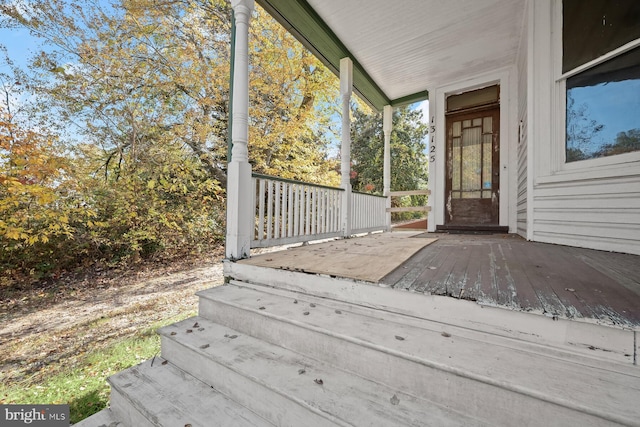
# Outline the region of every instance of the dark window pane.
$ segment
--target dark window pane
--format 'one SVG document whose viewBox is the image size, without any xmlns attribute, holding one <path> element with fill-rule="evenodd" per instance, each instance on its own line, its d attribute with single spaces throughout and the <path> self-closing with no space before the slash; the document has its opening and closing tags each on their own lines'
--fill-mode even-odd
<svg viewBox="0 0 640 427">
<path fill-rule="evenodd" d="M 478 106 L 488 105 L 499 102 L 499 86 L 498 85 L 467 92 L 462 94 L 449 96 L 447 99 L 447 112 L 450 112 L 467 108 L 480 107 Z"/>
<path fill-rule="evenodd" d="M 640 0 L 563 0 L 563 73 L 571 70 L 640 37 Z"/>
<path fill-rule="evenodd" d="M 636 48 L 624 54 L 567 79 L 566 144 L 566 158 L 568 162 L 608 156 L 640 150 L 640 48 Z"/>
</svg>

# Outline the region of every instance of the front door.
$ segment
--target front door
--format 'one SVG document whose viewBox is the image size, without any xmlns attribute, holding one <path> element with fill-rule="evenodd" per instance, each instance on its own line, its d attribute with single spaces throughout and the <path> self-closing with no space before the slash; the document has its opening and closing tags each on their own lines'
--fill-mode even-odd
<svg viewBox="0 0 640 427">
<path fill-rule="evenodd" d="M 446 226 L 478 227 L 499 225 L 499 187 L 500 179 L 499 158 L 500 154 L 499 133 L 499 106 L 486 109 L 456 113 L 447 116 L 446 180 L 446 203 L 445 222 Z"/>
</svg>

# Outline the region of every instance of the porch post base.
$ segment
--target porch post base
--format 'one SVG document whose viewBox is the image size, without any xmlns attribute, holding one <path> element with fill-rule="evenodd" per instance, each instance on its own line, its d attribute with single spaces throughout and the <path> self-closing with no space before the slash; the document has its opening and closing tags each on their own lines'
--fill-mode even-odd
<svg viewBox="0 0 640 427">
<path fill-rule="evenodd" d="M 227 206 L 227 211 L 226 258 L 232 260 L 245 258 L 249 258 L 250 252 L 251 232 L 253 231 L 251 201 L 250 193 L 251 189 L 251 175 L 252 171 L 251 164 L 247 162 L 231 162 L 228 169 Z"/>
</svg>

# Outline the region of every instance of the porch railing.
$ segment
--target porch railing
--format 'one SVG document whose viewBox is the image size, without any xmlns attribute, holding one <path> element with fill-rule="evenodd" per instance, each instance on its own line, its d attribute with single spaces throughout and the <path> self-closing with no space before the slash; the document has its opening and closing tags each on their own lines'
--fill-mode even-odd
<svg viewBox="0 0 640 427">
<path fill-rule="evenodd" d="M 384 230 L 388 229 L 386 211 L 385 213 L 387 198 L 383 196 L 379 196 L 363 193 L 353 192 L 351 195 L 351 229 L 352 233 L 360 233 Z"/>
<path fill-rule="evenodd" d="M 384 230 L 388 229 L 386 210 L 387 197 L 355 192 L 350 193 L 350 228 L 349 233 L 342 228 L 343 216 L 343 198 L 349 194 L 342 189 L 264 175 L 252 174 L 253 204 L 255 211 L 254 231 L 251 240 L 251 248 L 266 247 L 343 236 L 348 233 L 353 234 Z"/>
<path fill-rule="evenodd" d="M 426 213 L 431 211 L 430 206 L 425 205 L 423 206 L 393 207 L 386 208 L 386 212 L 424 212 Z M 390 197 L 414 196 L 423 195 L 430 195 L 430 190 L 426 189 L 422 190 L 396 191 L 390 192 Z"/>
<path fill-rule="evenodd" d="M 255 224 L 254 231 L 251 241 L 251 247 L 266 247 L 341 236 L 342 232 L 341 222 L 343 190 L 339 188 L 324 186 L 258 174 L 253 174 L 252 179 L 255 213 Z"/>
</svg>

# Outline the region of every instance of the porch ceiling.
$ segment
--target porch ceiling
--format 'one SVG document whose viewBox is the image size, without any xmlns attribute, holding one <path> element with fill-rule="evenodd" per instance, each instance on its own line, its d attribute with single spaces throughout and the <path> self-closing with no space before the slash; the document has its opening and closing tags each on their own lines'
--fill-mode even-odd
<svg viewBox="0 0 640 427">
<path fill-rule="evenodd" d="M 380 109 L 386 104 L 397 105 L 427 98 L 427 89 L 436 85 L 459 80 L 510 65 L 515 63 L 521 34 L 526 0 L 406 0 L 400 1 L 378 0 L 256 0 L 262 6 L 317 55 L 337 74 L 341 57 L 350 56 L 354 61 L 354 85 L 359 94 L 375 108 Z"/>
</svg>

